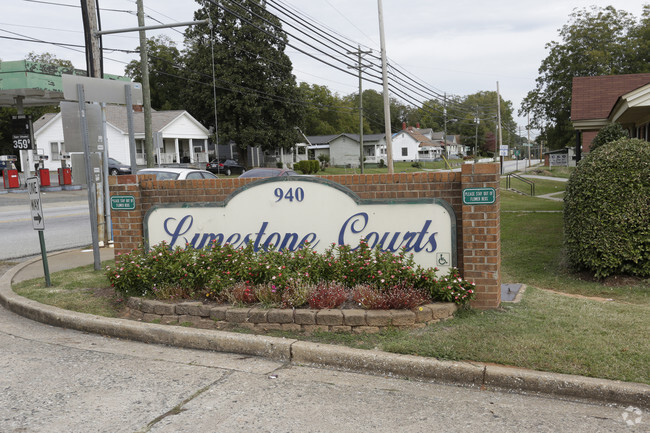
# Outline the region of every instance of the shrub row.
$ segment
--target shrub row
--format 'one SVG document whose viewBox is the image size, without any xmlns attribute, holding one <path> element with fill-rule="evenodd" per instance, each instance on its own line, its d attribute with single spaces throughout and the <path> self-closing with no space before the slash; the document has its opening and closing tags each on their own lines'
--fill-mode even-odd
<svg viewBox="0 0 650 433">
<path fill-rule="evenodd" d="M 236 249 L 229 245 L 213 245 L 204 249 L 180 248 L 170 249 L 164 242 L 148 251 L 140 249 L 119 256 L 116 266 L 106 268 L 106 274 L 115 290 L 124 296 L 141 296 L 162 299 L 202 299 L 243 304 L 260 303 L 267 306 L 294 308 L 308 305 L 313 308 L 336 308 L 349 301 L 368 309 L 411 308 L 432 301 L 452 302 L 466 304 L 475 297 L 475 285 L 462 279 L 457 270 L 451 270 L 448 275 L 437 277 L 437 268 L 423 268 L 414 264 L 412 256 L 403 251 L 396 254 L 376 248 L 372 249 L 363 240 L 358 247 L 333 245 L 322 254 L 306 248 L 294 252 L 273 250 L 255 253 L 251 244 L 244 248 Z"/>
<path fill-rule="evenodd" d="M 317 173 L 320 169 L 320 162 L 317 160 L 302 160 L 294 164 L 294 170 L 300 171 L 304 174 L 312 174 Z"/>
</svg>

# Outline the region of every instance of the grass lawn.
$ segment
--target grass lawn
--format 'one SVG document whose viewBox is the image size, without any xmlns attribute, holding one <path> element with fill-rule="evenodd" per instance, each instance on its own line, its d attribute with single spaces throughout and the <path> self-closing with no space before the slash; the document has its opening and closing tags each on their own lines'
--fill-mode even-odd
<svg viewBox="0 0 650 433">
<path fill-rule="evenodd" d="M 307 335 L 300 333 L 269 333 L 290 338 L 314 341 L 452 360 L 467 360 L 496 363 L 540 370 L 636 382 L 650 383 L 650 339 L 648 335 L 648 318 L 650 314 L 650 280 L 611 278 L 603 282 L 593 281 L 589 276 L 572 273 L 565 265 L 563 252 L 562 203 L 501 190 L 502 283 L 526 283 L 528 287 L 521 302 L 516 304 L 504 303 L 500 309 L 487 311 L 461 310 L 454 319 L 438 323 L 422 329 L 409 331 L 391 330 L 369 335 L 322 333 Z M 18 293 L 44 303 L 100 315 L 119 316 L 115 301 L 109 294 L 108 283 L 102 272 L 94 272 L 90 266 L 52 275 L 53 288 L 45 288 L 42 279 L 22 283 L 14 287 Z M 545 180 L 539 183 L 542 190 L 562 190 L 564 183 Z"/>
</svg>

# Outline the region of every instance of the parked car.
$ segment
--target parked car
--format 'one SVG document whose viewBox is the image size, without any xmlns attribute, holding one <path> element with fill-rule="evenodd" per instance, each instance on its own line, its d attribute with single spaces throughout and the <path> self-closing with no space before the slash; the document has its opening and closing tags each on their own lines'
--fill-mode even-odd
<svg viewBox="0 0 650 433">
<path fill-rule="evenodd" d="M 242 174 L 246 171 L 245 168 L 236 161 L 231 159 L 220 159 L 222 160 L 215 159 L 206 164 L 206 170 L 216 174 L 222 173 L 228 176 L 232 174 Z"/>
<path fill-rule="evenodd" d="M 131 167 L 125 164 L 124 164 L 117 160 L 109 157 L 108 160 L 108 170 L 109 174 L 114 176 L 116 175 L 131 174 Z"/>
<path fill-rule="evenodd" d="M 138 175 L 151 174 L 156 174 L 156 180 L 181 180 L 204 179 L 216 179 L 217 177 L 213 174 L 205 170 L 181 168 L 168 168 L 161 167 L 157 168 L 150 168 L 142 169 L 137 172 Z"/>
<path fill-rule="evenodd" d="M 243 178 L 264 178 L 280 176 L 299 176 L 295 171 L 289 169 L 269 168 L 255 168 L 245 172 L 238 177 Z"/>
</svg>

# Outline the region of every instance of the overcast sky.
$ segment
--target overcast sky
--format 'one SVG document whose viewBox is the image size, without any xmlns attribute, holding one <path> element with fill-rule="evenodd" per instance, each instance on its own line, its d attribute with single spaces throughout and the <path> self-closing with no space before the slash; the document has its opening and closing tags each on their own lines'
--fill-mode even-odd
<svg viewBox="0 0 650 433">
<path fill-rule="evenodd" d="M 553 40 L 559 40 L 558 31 L 568 20 L 573 9 L 615 3 L 615 7 L 640 16 L 643 2 L 632 0 L 601 1 L 597 0 L 547 0 L 543 1 L 501 0 L 484 1 L 474 0 L 435 1 L 431 0 L 383 0 L 386 47 L 389 60 L 437 91 L 455 95 L 464 95 L 495 89 L 498 80 L 502 98 L 512 101 L 516 113 L 528 91 L 534 88 L 539 66 L 547 54 L 545 44 Z M 79 0 L 3 0 L 0 18 L 0 37 L 34 38 L 45 41 L 72 44 L 84 44 Z M 380 51 L 377 0 L 281 0 L 330 31 L 336 32 L 357 44 Z M 290 48 L 286 50 L 294 63 L 294 73 L 299 81 L 324 85 L 343 96 L 358 91 L 358 79 L 325 66 Z M 57 57 L 71 60 L 76 68 L 85 69 L 85 60 L 82 52 L 47 44 L 0 39 L 0 60 L 22 60 L 29 51 L 54 53 Z M 146 15 L 165 23 L 190 21 L 197 6 L 195 0 L 144 0 Z M 137 23 L 135 0 L 100 0 L 102 26 L 104 30 L 136 27 Z M 138 34 L 104 35 L 104 48 L 133 49 L 138 46 Z M 105 72 L 123 75 L 125 63 L 137 57 L 131 54 L 105 52 Z M 147 32 L 147 36 L 165 34 L 178 41 L 181 48 L 182 36 L 178 31 L 166 29 Z M 524 128 L 526 120 L 522 117 L 515 120 Z M 146 19 L 147 26 L 157 24 L 153 19 Z"/>
</svg>

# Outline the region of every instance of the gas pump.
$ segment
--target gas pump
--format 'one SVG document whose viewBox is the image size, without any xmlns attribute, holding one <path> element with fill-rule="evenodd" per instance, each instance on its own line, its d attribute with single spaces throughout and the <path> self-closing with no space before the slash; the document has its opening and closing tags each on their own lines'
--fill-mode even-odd
<svg viewBox="0 0 650 433">
<path fill-rule="evenodd" d="M 72 180 L 71 169 L 69 166 L 70 154 L 62 154 L 61 157 L 61 166 L 58 170 L 58 179 L 59 185 L 72 185 Z"/>
<path fill-rule="evenodd" d="M 38 161 L 35 165 L 35 170 L 37 174 L 41 186 L 50 186 L 51 183 L 50 178 L 50 174 L 49 169 L 44 167 L 44 162 L 49 159 L 48 155 L 38 154 Z"/>
<path fill-rule="evenodd" d="M 17 158 L 15 155 L 0 155 L 0 167 L 2 167 L 2 174 L 4 186 L 5 189 L 14 188 L 20 188 L 20 180 L 15 165 Z"/>
</svg>

